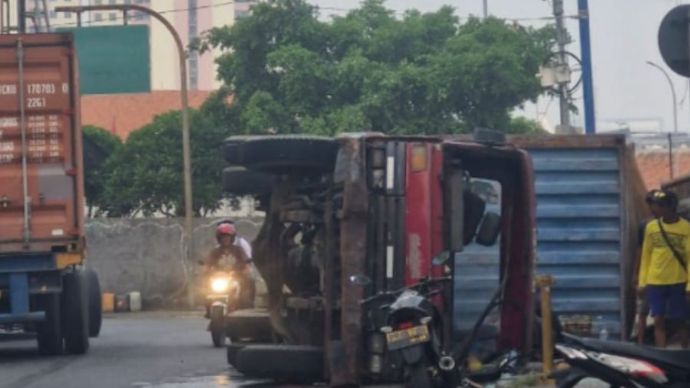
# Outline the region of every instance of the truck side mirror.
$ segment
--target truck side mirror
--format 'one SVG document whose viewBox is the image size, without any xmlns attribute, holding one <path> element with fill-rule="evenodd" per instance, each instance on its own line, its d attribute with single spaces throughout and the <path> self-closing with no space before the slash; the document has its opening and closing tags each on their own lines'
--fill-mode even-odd
<svg viewBox="0 0 690 388">
<path fill-rule="evenodd" d="M 469 190 L 465 190 L 463 194 L 464 211 L 463 218 L 464 226 L 463 237 L 465 245 L 470 244 L 475 238 L 475 236 L 484 216 L 486 208 L 486 202 L 477 194 Z"/>
<path fill-rule="evenodd" d="M 484 216 L 479 227 L 475 241 L 479 244 L 485 246 L 493 246 L 497 241 L 500 233 L 501 227 L 501 219 L 500 215 L 492 211 L 488 211 Z"/>
</svg>

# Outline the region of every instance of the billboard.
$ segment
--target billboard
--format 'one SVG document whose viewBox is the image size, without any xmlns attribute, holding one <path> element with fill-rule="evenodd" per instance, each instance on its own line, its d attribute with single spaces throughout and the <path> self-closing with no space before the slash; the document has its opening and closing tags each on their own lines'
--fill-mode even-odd
<svg viewBox="0 0 690 388">
<path fill-rule="evenodd" d="M 149 92 L 151 88 L 150 53 L 149 27 L 144 25 L 131 25 L 127 26 L 107 26 L 72 28 L 65 28 L 58 31 L 73 33 L 79 64 L 80 89 L 82 94 L 101 94 L 138 93 Z"/>
</svg>

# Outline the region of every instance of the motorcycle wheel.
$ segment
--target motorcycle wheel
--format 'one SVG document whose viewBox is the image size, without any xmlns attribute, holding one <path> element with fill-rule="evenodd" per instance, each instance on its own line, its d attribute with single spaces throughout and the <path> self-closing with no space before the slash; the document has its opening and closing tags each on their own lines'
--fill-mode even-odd
<svg viewBox="0 0 690 388">
<path fill-rule="evenodd" d="M 210 329 L 213 345 L 218 348 L 223 347 L 225 344 L 226 340 L 224 324 L 224 319 L 222 309 L 212 309 L 211 314 Z"/>
<path fill-rule="evenodd" d="M 426 388 L 434 386 L 431 379 L 430 375 L 427 371 L 426 364 L 422 362 L 417 364 L 408 366 L 407 380 L 405 383 L 405 388 Z"/>
</svg>

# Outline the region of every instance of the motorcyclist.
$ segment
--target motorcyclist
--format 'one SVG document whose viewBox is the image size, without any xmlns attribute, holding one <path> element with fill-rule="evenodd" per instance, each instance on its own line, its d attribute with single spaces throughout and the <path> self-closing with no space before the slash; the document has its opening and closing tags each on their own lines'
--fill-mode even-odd
<svg viewBox="0 0 690 388">
<path fill-rule="evenodd" d="M 216 229 L 216 238 L 218 245 L 209 254 L 204 262 L 207 271 L 209 272 L 215 269 L 224 268 L 229 268 L 234 272 L 240 287 L 240 294 L 238 302 L 238 308 L 249 308 L 253 307 L 254 291 L 253 277 L 251 271 L 251 260 L 241 245 L 236 244 L 237 236 L 237 232 L 234 224 L 225 222 L 219 224 Z"/>
<path fill-rule="evenodd" d="M 234 245 L 241 247 L 244 251 L 248 259 L 252 261 L 252 248 L 250 243 L 244 238 L 238 235 L 235 238 Z M 219 222 L 218 225 L 219 226 L 223 224 L 229 224 L 235 226 L 234 220 L 226 219 Z"/>
</svg>

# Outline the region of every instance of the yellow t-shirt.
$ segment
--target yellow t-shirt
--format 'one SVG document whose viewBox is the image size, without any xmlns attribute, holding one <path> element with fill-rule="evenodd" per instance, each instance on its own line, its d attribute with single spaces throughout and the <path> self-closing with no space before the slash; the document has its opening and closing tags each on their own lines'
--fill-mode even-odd
<svg viewBox="0 0 690 388">
<path fill-rule="evenodd" d="M 688 273 L 680 264 L 664 239 L 659 227 L 657 220 L 652 220 L 646 226 L 639 273 L 639 286 L 643 287 L 647 285 L 666 285 L 684 283 L 689 283 L 686 287 L 690 292 L 690 286 Z M 686 264 L 686 268 L 690 268 L 688 264 L 690 257 L 690 222 L 681 218 L 678 222 L 670 224 L 663 222 L 663 227 L 669 240 L 677 252 L 681 255 Z"/>
</svg>

